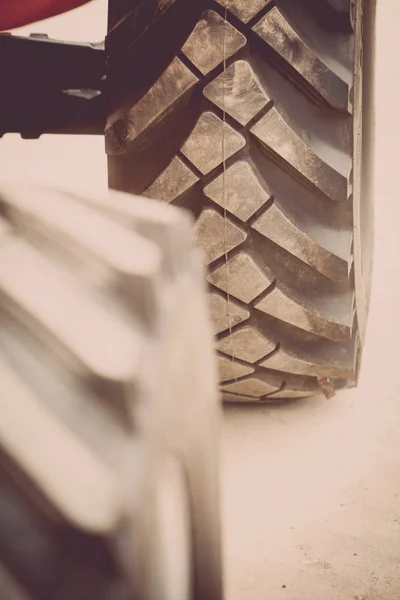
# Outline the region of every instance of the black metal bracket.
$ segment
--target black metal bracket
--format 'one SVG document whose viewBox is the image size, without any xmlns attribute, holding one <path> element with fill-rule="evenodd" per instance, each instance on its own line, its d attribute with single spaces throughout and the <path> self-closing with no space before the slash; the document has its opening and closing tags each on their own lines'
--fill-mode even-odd
<svg viewBox="0 0 400 600">
<path fill-rule="evenodd" d="M 70 43 L 51 39 L 45 34 L 34 34 L 28 37 L 21 37 L 7 34 L 0 34 L 0 136 L 8 132 L 20 133 L 24 138 L 36 138 L 45 133 L 96 134 L 103 134 L 105 126 L 106 107 L 104 94 L 106 61 L 105 57 L 104 44 L 86 44 Z"/>
</svg>

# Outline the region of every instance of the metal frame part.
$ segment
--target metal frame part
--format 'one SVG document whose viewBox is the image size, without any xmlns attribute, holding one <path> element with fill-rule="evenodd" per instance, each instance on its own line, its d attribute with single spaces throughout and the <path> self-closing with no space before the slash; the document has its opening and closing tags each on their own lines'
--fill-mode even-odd
<svg viewBox="0 0 400 600">
<path fill-rule="evenodd" d="M 21 37 L 6 33 L 0 35 L 0 78 L 2 85 L 2 92 L 0 96 L 0 135 L 10 132 L 19 133 L 25 138 L 36 138 L 45 133 L 94 134 L 103 134 L 105 119 L 105 102 L 103 90 L 105 82 L 105 57 L 104 44 L 90 44 L 70 43 L 51 39 L 45 34 L 34 34 L 28 37 Z"/>
</svg>

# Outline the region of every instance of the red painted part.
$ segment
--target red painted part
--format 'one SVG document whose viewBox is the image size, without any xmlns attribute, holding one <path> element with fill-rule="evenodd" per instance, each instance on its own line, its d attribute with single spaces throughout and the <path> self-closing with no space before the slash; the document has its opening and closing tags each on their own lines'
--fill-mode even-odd
<svg viewBox="0 0 400 600">
<path fill-rule="evenodd" d="M 0 31 L 11 30 L 15 28 L 58 15 L 89 2 L 91 0 L 0 0 Z"/>
</svg>

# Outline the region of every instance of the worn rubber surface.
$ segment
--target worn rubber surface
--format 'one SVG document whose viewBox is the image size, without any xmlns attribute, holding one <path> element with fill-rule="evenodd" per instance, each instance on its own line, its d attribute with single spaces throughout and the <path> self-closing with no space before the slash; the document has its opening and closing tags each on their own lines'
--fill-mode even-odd
<svg viewBox="0 0 400 600">
<path fill-rule="evenodd" d="M 222 598 L 218 498 L 218 432 L 219 412 L 211 326 L 208 319 L 201 265 L 191 243 L 188 217 L 169 206 L 113 192 L 108 200 L 99 202 L 53 190 L 23 186 L 1 187 L 0 198 L 0 597 L 5 600 L 148 600 L 171 599 L 157 588 L 164 564 L 155 563 L 159 548 L 155 508 L 164 461 L 174 459 L 183 473 L 190 516 L 192 584 L 189 599 Z"/>
<path fill-rule="evenodd" d="M 209 299 L 214 325 L 224 400 L 258 401 L 306 396 L 321 392 L 328 396 L 356 381 L 367 312 L 369 289 L 369 262 L 362 265 L 361 246 L 371 246 L 371 236 L 360 231 L 361 196 L 362 116 L 363 11 L 366 5 L 362 0 L 225 0 L 199 2 L 198 20 L 167 69 L 142 99 L 110 115 L 106 132 L 110 186 L 189 208 L 196 218 L 194 236 L 208 267 Z"/>
</svg>

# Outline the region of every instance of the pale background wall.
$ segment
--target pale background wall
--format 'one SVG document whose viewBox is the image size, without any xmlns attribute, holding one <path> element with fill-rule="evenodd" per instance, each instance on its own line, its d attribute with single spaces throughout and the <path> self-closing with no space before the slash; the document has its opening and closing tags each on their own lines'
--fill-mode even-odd
<svg viewBox="0 0 400 600">
<path fill-rule="evenodd" d="M 359 388 L 329 401 L 322 399 L 300 401 L 282 408 L 237 407 L 226 409 L 223 430 L 223 512 L 225 533 L 227 600 L 398 600 L 400 593 L 400 369 L 399 361 L 400 307 L 400 197 L 399 178 L 400 118 L 399 103 L 400 91 L 399 40 L 400 4 L 399 0 L 378 0 L 376 115 L 376 232 L 374 282 L 368 336 Z M 45 137 L 38 141 L 22 141 L 16 136 L 7 136 L 0 143 L 0 178 L 27 178 L 66 185 L 74 189 L 103 192 L 107 183 L 103 143 L 100 138 Z M 25 29 L 67 39 L 98 41 L 104 35 L 106 19 L 106 0 L 96 1 L 67 15 Z"/>
</svg>

